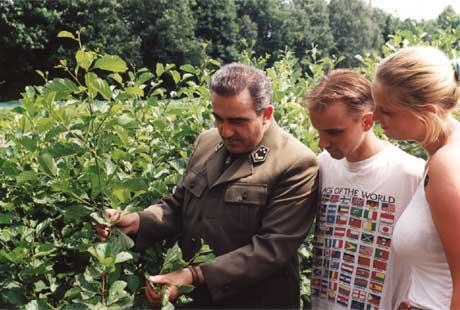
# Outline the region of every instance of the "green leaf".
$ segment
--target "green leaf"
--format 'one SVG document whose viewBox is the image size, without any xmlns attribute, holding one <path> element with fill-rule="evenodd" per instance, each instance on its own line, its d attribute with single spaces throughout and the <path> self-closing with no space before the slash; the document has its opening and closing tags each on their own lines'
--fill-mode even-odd
<svg viewBox="0 0 460 310">
<path fill-rule="evenodd" d="M 197 73 L 197 69 L 195 69 L 192 65 L 186 64 L 185 64 L 181 66 L 180 69 L 186 72 L 190 73 L 195 74 Z"/>
<path fill-rule="evenodd" d="M 37 173 L 31 170 L 27 170 L 20 173 L 16 178 L 16 182 L 19 184 L 27 183 L 32 181 L 36 181 L 38 178 Z"/>
<path fill-rule="evenodd" d="M 38 158 L 38 162 L 40 166 L 41 169 L 47 174 L 53 176 L 57 176 L 57 166 L 55 161 L 53 157 L 48 153 L 42 153 Z"/>
<path fill-rule="evenodd" d="M 118 56 L 111 55 L 107 55 L 95 61 L 94 68 L 98 68 L 104 70 L 114 72 L 124 72 L 128 70 L 126 63 Z"/>
<path fill-rule="evenodd" d="M 134 247 L 135 244 L 133 240 L 119 229 L 116 227 L 112 227 L 111 230 L 110 236 L 110 240 L 113 244 L 115 249 L 117 252 L 126 251 Z"/>
<path fill-rule="evenodd" d="M 76 223 L 81 222 L 84 217 L 90 214 L 91 211 L 92 210 L 83 205 L 71 205 L 62 210 L 63 214 L 64 212 L 64 222 L 67 223 L 75 222 Z"/>
<path fill-rule="evenodd" d="M 13 216 L 10 214 L 0 214 L 0 224 L 11 224 L 13 221 Z"/>
<path fill-rule="evenodd" d="M 107 226 L 110 227 L 111 225 L 110 221 L 105 217 L 103 216 L 98 212 L 94 212 L 90 214 L 90 217 L 97 223 L 101 225 Z"/>
<path fill-rule="evenodd" d="M 134 258 L 133 257 L 129 252 L 121 252 L 116 255 L 115 262 L 116 264 L 128 261 Z"/>
<path fill-rule="evenodd" d="M 178 84 L 180 80 L 181 76 L 180 78 L 180 73 L 174 70 L 173 70 L 171 71 L 170 72 L 170 73 L 176 85 L 177 84 Z"/>
<path fill-rule="evenodd" d="M 98 77 L 95 73 L 92 72 L 85 74 L 85 78 L 86 84 L 91 93 L 98 93 L 102 95 L 106 100 L 110 100 L 111 96 L 111 91 L 109 86 L 107 82 L 104 80 Z"/>
<path fill-rule="evenodd" d="M 160 269 L 160 274 L 163 274 L 175 271 L 183 268 L 187 266 L 187 263 L 183 260 L 182 256 L 182 252 L 177 242 L 176 242 L 173 247 L 169 248 L 166 253 L 165 256 L 163 265 L 161 271 Z"/>
<path fill-rule="evenodd" d="M 74 40 L 76 40 L 75 36 L 70 32 L 68 31 L 60 31 L 57 35 L 58 38 L 70 38 Z"/>
<path fill-rule="evenodd" d="M 157 77 L 160 77 L 164 72 L 165 71 L 164 66 L 162 63 L 157 63 L 156 66 L 156 72 L 155 70 Z"/>
<path fill-rule="evenodd" d="M 94 52 L 90 51 L 87 52 L 83 50 L 78 50 L 75 56 L 77 62 L 79 66 L 88 71 L 96 56 L 96 55 Z"/>
<path fill-rule="evenodd" d="M 22 247 L 16 247 L 10 252 L 8 252 L 4 250 L 0 250 L 0 257 L 3 257 L 8 260 L 15 264 L 19 264 L 24 262 L 28 255 L 28 251 L 26 248 Z"/>
<path fill-rule="evenodd" d="M 138 86 L 134 86 L 132 87 L 128 87 L 125 89 L 128 94 L 140 97 L 143 97 L 144 95 L 144 91 L 140 88 Z"/>
<path fill-rule="evenodd" d="M 140 85 L 154 78 L 154 75 L 150 72 L 143 72 L 138 78 L 136 82 L 137 85 Z"/>
<path fill-rule="evenodd" d="M 78 86 L 72 81 L 68 79 L 58 78 L 57 78 L 48 82 L 44 87 L 44 95 L 45 95 L 51 92 L 55 92 L 56 94 L 55 100 L 59 101 L 65 99 L 70 95 L 78 91 Z"/>
<path fill-rule="evenodd" d="M 35 253 L 34 256 L 35 258 L 47 256 L 56 251 L 58 249 L 52 244 L 45 244 L 41 243 L 43 244 L 38 244 L 35 249 Z"/>
<path fill-rule="evenodd" d="M 123 83 L 123 79 L 121 75 L 117 73 L 111 73 L 113 74 L 109 74 L 108 77 L 109 77 L 116 81 L 118 84 L 122 85 Z"/>
<path fill-rule="evenodd" d="M 192 285 L 181 285 L 177 286 L 177 287 L 180 294 L 187 294 L 191 293 L 194 289 L 195 287 Z"/>
</svg>

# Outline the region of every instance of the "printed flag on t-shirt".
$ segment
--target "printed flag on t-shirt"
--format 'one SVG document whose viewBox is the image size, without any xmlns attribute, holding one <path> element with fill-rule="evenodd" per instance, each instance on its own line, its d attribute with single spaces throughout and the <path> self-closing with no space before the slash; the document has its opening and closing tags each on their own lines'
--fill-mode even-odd
<svg viewBox="0 0 460 310">
<path fill-rule="evenodd" d="M 361 277 L 364 278 L 369 278 L 370 273 L 369 269 L 364 268 L 360 267 L 357 267 L 356 274 L 356 275 Z"/>
<path fill-rule="evenodd" d="M 349 241 L 346 241 L 345 246 L 345 250 L 353 252 L 356 252 L 357 250 L 357 244 Z"/>
<path fill-rule="evenodd" d="M 383 272 L 377 271 L 373 271 L 372 274 L 371 279 L 375 281 L 379 282 L 383 284 L 384 283 L 385 273 Z"/>
<path fill-rule="evenodd" d="M 325 203 L 329 202 L 330 196 L 329 194 L 322 194 L 321 197 L 321 203 Z"/>
<path fill-rule="evenodd" d="M 361 245 L 360 246 L 359 253 L 366 256 L 372 256 L 373 252 L 373 248 L 371 246 Z"/>
<path fill-rule="evenodd" d="M 377 248 L 375 250 L 375 257 L 379 259 L 386 260 L 388 260 L 389 256 L 389 252 L 385 250 Z"/>
<path fill-rule="evenodd" d="M 338 215 L 336 217 L 336 224 L 339 225 L 346 225 L 348 220 L 348 216 L 340 214 L 339 212 Z"/>
<path fill-rule="evenodd" d="M 341 273 L 340 276 L 340 281 L 344 283 L 350 284 L 351 282 L 351 275 L 350 275 L 346 273 Z"/>
<path fill-rule="evenodd" d="M 358 259 L 358 264 L 362 266 L 366 266 L 369 267 L 370 265 L 370 260 L 371 262 L 370 258 L 363 256 L 359 256 Z"/>
<path fill-rule="evenodd" d="M 379 225 L 379 231 L 381 234 L 390 235 L 392 234 L 393 226 L 391 224 L 387 224 L 383 222 L 382 221 Z"/>
<path fill-rule="evenodd" d="M 339 202 L 339 195 L 331 195 L 330 198 L 330 202 L 335 203 Z"/>
<path fill-rule="evenodd" d="M 355 286 L 359 287 L 364 289 L 367 288 L 367 283 L 368 283 L 367 279 L 363 279 L 358 277 L 356 277 L 354 281 Z"/>
<path fill-rule="evenodd" d="M 362 226 L 363 230 L 367 231 L 368 232 L 374 232 L 376 229 L 376 222 L 372 221 L 364 220 Z"/>
<path fill-rule="evenodd" d="M 379 283 L 374 282 L 370 282 L 369 287 L 372 291 L 379 293 L 381 293 L 383 290 L 383 285 Z"/>
<path fill-rule="evenodd" d="M 348 215 L 350 207 L 345 205 L 339 205 L 338 211 L 337 212 L 343 215 Z"/>
<path fill-rule="evenodd" d="M 340 284 L 339 287 L 338 293 L 341 295 L 349 296 L 351 291 L 351 290 L 349 286 L 345 284 Z"/>
<path fill-rule="evenodd" d="M 377 239 L 377 244 L 384 247 L 389 248 L 390 248 L 391 244 L 391 240 L 392 239 L 388 238 L 382 236 L 378 236 Z"/>
<path fill-rule="evenodd" d="M 374 305 L 377 305 L 377 307 L 380 303 L 380 296 L 378 295 L 374 295 L 376 294 L 369 293 L 368 296 L 368 302 Z"/>
<path fill-rule="evenodd" d="M 348 307 L 349 296 L 339 295 L 337 297 L 337 303 L 338 303 L 345 307 Z"/>
<path fill-rule="evenodd" d="M 350 217 L 349 221 L 349 225 L 352 227 L 359 228 L 357 229 L 361 228 L 361 220 L 359 219 L 355 219 L 357 218 Z"/>
<path fill-rule="evenodd" d="M 353 272 L 354 268 L 353 264 L 349 264 L 344 262 L 343 264 L 342 262 L 342 269 L 341 267 L 342 272 L 350 274 L 354 273 Z"/>
<path fill-rule="evenodd" d="M 339 202 L 341 204 L 345 204 L 345 205 L 350 203 L 351 199 L 349 197 L 342 195 L 341 197 L 340 195 Z"/>
<path fill-rule="evenodd" d="M 362 218 L 363 210 L 362 208 L 352 207 L 350 213 L 352 216 L 360 218 L 361 216 Z"/>
<path fill-rule="evenodd" d="M 368 209 L 365 209 L 363 214 L 363 218 L 370 220 L 374 220 L 374 222 L 377 218 L 377 211 L 372 210 Z"/>
<path fill-rule="evenodd" d="M 354 255 L 350 253 L 344 252 L 343 259 L 345 261 L 350 263 L 354 263 L 355 257 Z"/>
<path fill-rule="evenodd" d="M 382 211 L 387 212 L 393 212 L 394 214 L 395 210 L 395 205 L 390 203 L 382 203 L 382 208 L 381 206 Z"/>
<path fill-rule="evenodd" d="M 347 231 L 347 236 L 348 238 L 358 240 L 360 235 L 360 234 L 359 230 L 349 229 Z"/>
<path fill-rule="evenodd" d="M 364 204 L 364 199 L 362 198 L 357 197 L 353 197 L 352 200 L 352 205 L 361 206 L 365 205 Z"/>
<path fill-rule="evenodd" d="M 346 232 L 346 228 L 344 227 L 335 227 L 334 234 L 334 236 L 339 237 L 344 237 Z"/>
<path fill-rule="evenodd" d="M 380 221 L 388 224 L 393 224 L 394 222 L 394 215 L 389 213 L 382 213 L 380 216 Z"/>
<path fill-rule="evenodd" d="M 361 241 L 368 243 L 373 243 L 374 239 L 374 235 L 365 233 L 363 232 L 361 235 Z"/>
<path fill-rule="evenodd" d="M 358 289 L 353 289 L 353 291 L 352 295 L 353 299 L 360 301 L 365 301 L 366 296 L 366 292 Z"/>
<path fill-rule="evenodd" d="M 358 310 L 364 310 L 365 308 L 365 304 L 366 303 L 355 300 L 352 299 L 351 308 L 351 309 Z"/>
<path fill-rule="evenodd" d="M 366 207 L 372 209 L 378 209 L 379 205 L 379 202 L 378 201 L 368 200 L 366 202 Z"/>
<path fill-rule="evenodd" d="M 374 260 L 373 263 L 373 268 L 375 269 L 382 270 L 386 270 L 386 266 L 387 266 L 386 262 L 377 260 Z"/>
</svg>

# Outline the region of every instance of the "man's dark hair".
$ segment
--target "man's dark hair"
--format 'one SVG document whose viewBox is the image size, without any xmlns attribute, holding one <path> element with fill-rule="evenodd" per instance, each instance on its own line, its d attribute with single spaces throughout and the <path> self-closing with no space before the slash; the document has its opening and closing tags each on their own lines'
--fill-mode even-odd
<svg viewBox="0 0 460 310">
<path fill-rule="evenodd" d="M 245 89 L 247 88 L 253 101 L 255 111 L 259 112 L 267 106 L 271 104 L 272 96 L 272 91 L 271 82 L 267 76 L 263 71 L 244 64 L 236 63 L 232 63 L 224 66 L 222 68 L 215 72 L 210 81 L 210 90 L 218 95 L 227 97 L 231 96 L 235 96 L 241 93 Z"/>
</svg>

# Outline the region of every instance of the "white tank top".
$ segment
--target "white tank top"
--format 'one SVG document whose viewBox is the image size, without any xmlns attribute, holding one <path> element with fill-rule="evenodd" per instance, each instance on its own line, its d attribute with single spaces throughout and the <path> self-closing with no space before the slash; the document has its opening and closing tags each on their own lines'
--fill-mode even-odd
<svg viewBox="0 0 460 310">
<path fill-rule="evenodd" d="M 423 179 L 418 186 L 413 198 L 401 216 L 395 227 L 393 238 L 393 247 L 397 254 L 411 266 L 411 286 L 409 294 L 409 300 L 411 305 L 425 309 L 449 309 L 452 295 L 452 280 L 449 268 L 441 241 L 437 230 L 433 222 L 429 205 L 426 199 Z"/>
</svg>

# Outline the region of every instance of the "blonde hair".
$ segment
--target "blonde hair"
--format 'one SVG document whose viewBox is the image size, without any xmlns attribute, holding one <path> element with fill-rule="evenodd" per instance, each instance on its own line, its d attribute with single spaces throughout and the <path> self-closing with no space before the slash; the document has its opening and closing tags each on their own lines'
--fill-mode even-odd
<svg viewBox="0 0 460 310">
<path fill-rule="evenodd" d="M 399 105 L 409 109 L 426 127 L 426 135 L 421 144 L 425 145 L 434 142 L 445 133 L 446 117 L 456 106 L 460 96 L 460 90 L 456 73 L 452 64 L 446 55 L 437 48 L 422 46 L 401 49 L 386 58 L 378 65 L 373 87 L 381 88 L 379 92 L 385 104 Z M 429 105 L 435 106 L 435 113 L 429 112 L 423 108 Z"/>
</svg>

